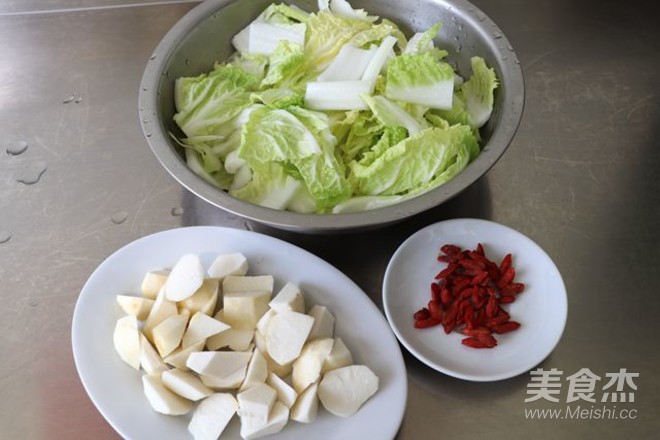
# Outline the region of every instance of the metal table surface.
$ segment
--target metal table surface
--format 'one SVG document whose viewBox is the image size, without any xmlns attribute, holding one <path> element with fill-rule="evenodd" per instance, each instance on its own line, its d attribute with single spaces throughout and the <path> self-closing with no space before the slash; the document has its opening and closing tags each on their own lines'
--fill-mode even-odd
<svg viewBox="0 0 660 440">
<path fill-rule="evenodd" d="M 486 176 L 451 202 L 397 225 L 369 232 L 330 237 L 305 235 L 270 229 L 227 214 L 186 193 L 158 164 L 139 129 L 136 95 L 144 65 L 160 38 L 195 3 L 118 0 L 0 0 L 0 208 L 0 390 L 0 438 L 22 439 L 114 438 L 118 436 L 98 413 L 79 382 L 73 361 L 70 337 L 71 316 L 80 289 L 97 264 L 121 246 L 150 233 L 186 225 L 221 225 L 255 230 L 290 241 L 326 259 L 356 281 L 380 307 L 383 272 L 392 253 L 405 238 L 423 226 L 444 219 L 462 217 L 487 218 L 515 228 L 539 243 L 558 265 L 568 290 L 569 316 L 562 342 L 538 368 L 561 370 L 562 391 L 556 403 L 545 398 L 525 403 L 532 380 L 529 374 L 494 383 L 471 383 L 432 371 L 404 351 L 410 384 L 407 409 L 398 439 L 443 438 L 462 439 L 559 438 L 657 438 L 660 432 L 660 343 L 660 294 L 660 30 L 656 1 L 474 0 L 500 26 L 515 47 L 524 70 L 527 91 L 524 117 L 518 133 L 506 154 Z M 569 401 L 569 377 L 585 368 L 600 378 L 592 398 Z M 600 401 L 617 390 L 634 396 L 634 402 Z M 558 410 L 564 418 L 531 414 L 532 409 Z M 608 391 L 605 381 L 618 380 Z M 622 368 L 632 380 L 623 381 Z"/>
</svg>

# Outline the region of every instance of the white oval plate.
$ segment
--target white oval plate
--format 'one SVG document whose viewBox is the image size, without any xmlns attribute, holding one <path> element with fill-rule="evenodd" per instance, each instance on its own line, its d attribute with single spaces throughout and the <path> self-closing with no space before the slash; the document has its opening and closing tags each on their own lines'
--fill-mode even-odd
<svg viewBox="0 0 660 440">
<path fill-rule="evenodd" d="M 420 230 L 407 239 L 394 254 L 388 265 L 384 278 L 383 299 L 386 316 L 398 339 L 418 359 L 438 371 L 458 378 L 475 381 L 494 381 L 509 378 L 523 373 L 534 367 L 549 355 L 559 341 L 564 329 L 567 317 L 567 302 L 565 286 L 557 268 L 548 255 L 533 241 L 511 228 L 488 221 L 476 219 L 455 219 L 434 224 Z M 447 264 L 436 261 L 441 245 L 454 244 L 466 249 L 475 249 L 478 243 L 483 243 L 487 257 L 499 263 L 507 253 L 512 253 L 517 281 L 525 283 L 526 289 L 507 307 L 512 319 L 521 323 L 521 327 L 513 332 L 496 336 L 499 345 L 492 349 L 472 349 L 461 344 L 462 334 L 456 332 L 446 335 L 441 325 L 425 329 L 414 329 L 413 313 L 426 305 L 431 298 L 430 287 L 434 277 Z"/>
<path fill-rule="evenodd" d="M 277 290 L 288 281 L 296 282 L 304 292 L 307 303 L 325 305 L 336 316 L 335 334 L 343 339 L 353 354 L 355 362 L 368 365 L 380 379 L 380 389 L 352 418 L 335 417 L 320 407 L 317 420 L 309 424 L 290 422 L 281 433 L 268 438 L 277 439 L 315 439 L 321 432 L 324 439 L 394 438 L 404 415 L 407 396 L 406 371 L 399 345 L 380 311 L 361 289 L 346 276 L 325 261 L 293 245 L 271 237 L 247 231 L 217 227 L 191 227 L 170 230 L 144 237 L 116 251 L 97 268 L 83 287 L 75 308 L 72 325 L 72 341 L 75 364 L 85 389 L 100 412 L 122 437 L 130 439 L 192 439 L 186 428 L 192 415 L 175 417 L 162 415 L 153 411 L 143 394 L 140 373 L 122 362 L 114 350 L 112 336 L 116 320 L 124 314 L 115 301 L 116 294 L 139 293 L 142 279 L 146 271 L 171 267 L 184 253 L 198 253 L 207 268 L 217 255 L 223 253 L 242 252 L 248 259 L 251 274 L 273 274 Z M 239 439 L 239 421 L 235 416 L 221 439 Z"/>
</svg>

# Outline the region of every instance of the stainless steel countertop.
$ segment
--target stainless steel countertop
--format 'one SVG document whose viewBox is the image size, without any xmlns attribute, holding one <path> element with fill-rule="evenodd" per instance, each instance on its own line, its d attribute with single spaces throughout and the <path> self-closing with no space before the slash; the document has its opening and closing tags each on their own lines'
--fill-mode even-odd
<svg viewBox="0 0 660 440">
<path fill-rule="evenodd" d="M 506 439 L 515 438 L 657 438 L 660 432 L 660 343 L 660 294 L 660 48 L 659 5 L 652 1 L 474 0 L 504 31 L 518 52 L 526 79 L 526 107 L 520 130 L 506 154 L 484 178 L 449 203 L 402 223 L 375 231 L 331 237 L 303 235 L 271 229 L 231 216 L 187 194 L 158 164 L 139 129 L 136 96 L 145 62 L 161 37 L 195 3 L 175 2 L 0 0 L 0 284 L 2 315 L 0 322 L 0 437 L 24 439 L 114 438 L 118 436 L 97 412 L 78 379 L 71 352 L 70 331 L 72 312 L 80 289 L 95 267 L 116 249 L 144 235 L 184 225 L 220 225 L 255 230 L 290 241 L 326 259 L 356 281 L 380 307 L 383 272 L 392 253 L 405 238 L 423 226 L 444 219 L 462 217 L 488 218 L 519 230 L 540 244 L 558 265 L 568 290 L 569 314 L 565 334 L 555 351 L 538 367 L 563 371 L 563 390 L 558 404 L 544 400 L 526 403 L 530 375 L 493 383 L 470 383 L 432 371 L 404 351 L 409 377 L 408 407 L 398 438 Z M 584 367 L 602 378 L 623 369 L 635 374 L 634 403 L 566 402 L 567 378 Z M 568 410 L 605 408 L 628 418 L 595 418 L 544 420 L 527 418 L 524 411 L 537 408 Z M 19 149 L 27 143 L 27 150 L 19 155 L 5 154 L 5 150 Z M 600 382 L 594 396 L 600 400 L 604 383 Z"/>
</svg>

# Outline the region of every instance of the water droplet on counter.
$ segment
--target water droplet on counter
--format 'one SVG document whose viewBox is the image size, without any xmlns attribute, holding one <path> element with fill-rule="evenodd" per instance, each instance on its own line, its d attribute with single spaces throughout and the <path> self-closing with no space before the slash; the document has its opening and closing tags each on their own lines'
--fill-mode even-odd
<svg viewBox="0 0 660 440">
<path fill-rule="evenodd" d="M 461 23 L 460 22 L 457 26 L 457 28 L 459 32 L 463 30 L 463 24 Z"/>
<path fill-rule="evenodd" d="M 461 52 L 462 48 L 463 47 L 459 44 L 456 49 L 456 52 L 459 53 Z"/>
<path fill-rule="evenodd" d="M 174 216 L 182 216 L 184 212 L 184 209 L 181 207 L 173 207 L 171 210 L 171 215 Z"/>
<path fill-rule="evenodd" d="M 31 301 L 30 301 L 29 305 L 32 307 L 37 307 L 35 306 L 39 305 L 39 302 L 35 300 Z"/>
<path fill-rule="evenodd" d="M 15 156 L 19 155 L 23 153 L 27 150 L 29 144 L 25 141 L 13 141 L 15 142 L 11 142 L 6 146 L 6 150 L 7 154 Z"/>
<path fill-rule="evenodd" d="M 498 32 L 494 32 L 493 35 L 493 39 L 501 39 L 503 36 L 504 35 Z"/>
<path fill-rule="evenodd" d="M 155 53 L 151 55 L 150 60 L 155 60 L 157 56 L 157 54 Z"/>
<path fill-rule="evenodd" d="M 126 211 L 120 210 L 122 211 L 118 211 L 112 215 L 111 220 L 114 224 L 118 225 L 123 223 L 126 221 L 128 217 L 128 213 Z"/>
<path fill-rule="evenodd" d="M 146 137 L 148 138 L 152 137 L 152 133 L 146 133 Z"/>
<path fill-rule="evenodd" d="M 80 104 L 78 103 L 82 102 L 82 97 L 78 96 L 80 97 L 77 97 L 74 101 L 75 104 Z"/>
<path fill-rule="evenodd" d="M 514 49 L 510 43 L 508 46 L 507 44 L 507 48 L 508 50 L 513 52 L 514 50 Z"/>
<path fill-rule="evenodd" d="M 42 162 L 37 162 L 31 164 L 25 168 L 22 172 L 20 177 L 16 181 L 25 185 L 32 185 L 38 183 L 43 175 L 47 170 L 47 166 Z"/>
<path fill-rule="evenodd" d="M 63 104 L 67 104 L 73 102 L 76 98 L 74 94 L 71 95 L 63 100 L 62 102 Z"/>
<path fill-rule="evenodd" d="M 146 92 L 147 90 L 148 92 L 148 88 L 147 87 L 143 87 L 142 90 Z"/>
<path fill-rule="evenodd" d="M 501 59 L 504 61 L 505 61 L 509 58 L 505 55 L 503 55 Z"/>
<path fill-rule="evenodd" d="M 10 241 L 12 237 L 12 234 L 6 231 L 0 231 L 0 244 L 2 244 L 6 243 Z"/>
</svg>

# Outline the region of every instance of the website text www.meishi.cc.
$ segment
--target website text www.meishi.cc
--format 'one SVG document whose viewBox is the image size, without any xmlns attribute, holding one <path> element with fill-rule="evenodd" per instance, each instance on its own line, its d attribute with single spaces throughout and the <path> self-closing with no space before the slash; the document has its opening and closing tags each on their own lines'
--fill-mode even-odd
<svg viewBox="0 0 660 440">
<path fill-rule="evenodd" d="M 615 406 L 592 406 L 588 407 L 582 406 L 572 406 L 568 405 L 564 408 L 536 408 L 524 410 L 525 418 L 531 420 L 633 420 L 637 418 L 637 409 L 631 409 L 627 408 L 619 409 Z"/>
</svg>

